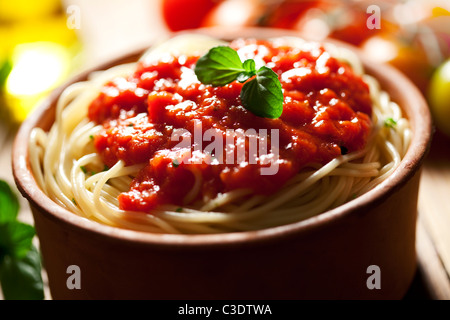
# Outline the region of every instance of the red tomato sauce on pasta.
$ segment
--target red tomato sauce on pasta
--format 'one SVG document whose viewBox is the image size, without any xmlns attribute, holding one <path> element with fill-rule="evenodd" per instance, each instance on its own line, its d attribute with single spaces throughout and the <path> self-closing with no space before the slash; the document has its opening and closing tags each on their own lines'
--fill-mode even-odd
<svg viewBox="0 0 450 320">
<path fill-rule="evenodd" d="M 333 58 L 320 45 L 299 49 L 266 41 L 246 40 L 235 40 L 230 46 L 247 58 L 260 58 L 279 75 L 284 95 L 283 113 L 279 119 L 269 119 L 256 116 L 242 106 L 240 99 L 242 83 L 234 82 L 223 87 L 214 87 L 200 83 L 195 76 L 193 69 L 198 57 L 174 56 L 158 61 L 140 61 L 136 70 L 131 76 L 116 78 L 105 85 L 99 95 L 90 105 L 88 115 L 91 120 L 104 126 L 102 131 L 94 137 L 94 144 L 106 165 L 112 166 L 121 159 L 128 165 L 145 164 L 133 181 L 128 192 L 122 193 L 119 197 L 120 208 L 125 210 L 149 212 L 158 205 L 169 204 L 184 205 L 188 195 L 194 193 L 193 201 L 213 198 L 221 193 L 238 189 L 248 189 L 255 194 L 269 195 L 278 190 L 304 167 L 313 163 L 324 164 L 346 152 L 352 152 L 364 148 L 370 133 L 372 105 L 368 87 L 352 70 L 348 65 Z M 274 156 L 270 152 L 275 142 L 271 130 L 278 130 L 277 144 L 278 148 L 277 169 L 275 174 L 263 175 L 260 170 L 269 165 L 262 161 L 261 154 L 249 154 L 251 139 L 262 140 L 260 129 L 267 129 L 267 158 Z M 231 146 L 230 130 L 249 133 L 244 139 L 233 141 Z M 216 139 L 222 139 L 222 149 L 207 153 L 207 147 Z M 182 138 L 176 139 L 171 138 L 177 129 L 183 129 Z M 237 151 L 238 145 L 245 150 L 245 158 L 238 158 Z M 214 132 L 214 138 L 206 138 L 205 132 Z M 180 141 L 186 141 L 190 144 L 180 147 Z M 251 155 L 255 161 L 250 163 Z"/>
</svg>

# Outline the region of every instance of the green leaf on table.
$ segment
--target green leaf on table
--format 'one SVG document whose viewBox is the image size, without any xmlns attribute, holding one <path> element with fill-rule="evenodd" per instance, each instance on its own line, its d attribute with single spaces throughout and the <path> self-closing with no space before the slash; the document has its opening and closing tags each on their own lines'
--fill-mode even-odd
<svg viewBox="0 0 450 320">
<path fill-rule="evenodd" d="M 29 224 L 23 223 L 17 220 L 19 209 L 19 203 L 16 195 L 5 181 L 0 180 L 0 282 L 2 291 L 5 299 L 19 300 L 26 299 L 43 299 L 44 295 L 41 268 L 40 256 L 38 250 L 34 247 L 32 242 L 35 235 L 35 228 Z"/>
<path fill-rule="evenodd" d="M 6 300 L 40 300 L 44 299 L 44 293 L 43 282 L 41 272 L 41 261 L 39 252 L 33 245 L 32 247 L 25 256 L 21 258 L 6 256 L 0 264 L 0 282 L 2 286 L 3 295 Z"/>
<path fill-rule="evenodd" d="M 4 224 L 0 224 L 0 256 L 8 255 L 17 258 L 23 258 L 32 247 L 32 240 L 35 235 L 35 230 L 33 226 L 17 221 L 12 221 Z"/>
<path fill-rule="evenodd" d="M 17 197 L 13 192 L 8 184 L 4 181 L 0 179 L 0 224 L 10 221 L 16 220 L 18 214 L 19 208 L 19 203 Z"/>
</svg>

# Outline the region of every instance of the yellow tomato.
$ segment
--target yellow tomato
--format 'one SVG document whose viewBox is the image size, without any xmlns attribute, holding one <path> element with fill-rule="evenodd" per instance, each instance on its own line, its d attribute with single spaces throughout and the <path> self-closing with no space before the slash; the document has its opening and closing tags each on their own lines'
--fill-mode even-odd
<svg viewBox="0 0 450 320">
<path fill-rule="evenodd" d="M 450 59 L 445 62 L 434 72 L 430 82 L 428 97 L 429 102 L 431 111 L 437 128 L 450 137 Z"/>
<path fill-rule="evenodd" d="M 33 42 L 16 46 L 12 56 L 12 67 L 6 80 L 5 87 L 5 98 L 15 121 L 19 122 L 23 121 L 41 99 L 50 93 L 50 91 L 67 79 L 70 71 L 72 57 L 69 51 L 63 46 L 59 44 L 51 42 Z"/>
<path fill-rule="evenodd" d="M 67 28 L 65 16 L 61 14 L 49 16 L 41 19 L 36 17 L 14 23 L 0 24 L 0 37 L 3 41 L 0 44 L 0 100 L 0 108 L 4 111 L 0 116 L 10 121 L 19 123 L 24 120 L 42 98 L 54 88 L 66 80 L 72 70 L 80 61 L 77 55 L 81 46 L 77 39 L 75 31 Z"/>
</svg>

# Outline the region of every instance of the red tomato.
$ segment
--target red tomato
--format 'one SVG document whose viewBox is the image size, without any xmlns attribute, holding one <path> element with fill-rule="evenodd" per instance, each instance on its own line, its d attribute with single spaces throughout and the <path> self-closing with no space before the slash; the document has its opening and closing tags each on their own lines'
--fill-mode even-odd
<svg viewBox="0 0 450 320">
<path fill-rule="evenodd" d="M 267 12 L 267 16 L 263 22 L 266 26 L 278 28 L 295 29 L 297 24 L 299 20 L 304 18 L 308 14 L 308 10 L 312 9 L 327 10 L 330 6 L 330 1 L 302 0 L 303 1 L 295 0 L 285 0 L 275 5 L 270 12 Z"/>
<path fill-rule="evenodd" d="M 202 20 L 221 0 L 162 0 L 162 12 L 163 18 L 168 28 L 172 31 L 178 31 L 200 27 Z"/>
<path fill-rule="evenodd" d="M 366 15 L 363 11 L 359 12 L 356 10 L 348 10 L 346 15 L 347 19 L 346 24 L 340 27 L 333 29 L 329 37 L 336 39 L 344 41 L 350 43 L 354 45 L 358 45 L 366 39 L 375 34 L 378 33 L 378 29 L 371 29 L 367 28 L 366 23 L 368 17 Z"/>
</svg>

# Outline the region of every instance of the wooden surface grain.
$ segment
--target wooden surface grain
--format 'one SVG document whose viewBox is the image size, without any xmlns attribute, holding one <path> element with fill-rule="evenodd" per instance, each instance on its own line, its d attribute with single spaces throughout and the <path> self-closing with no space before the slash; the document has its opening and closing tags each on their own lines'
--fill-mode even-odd
<svg viewBox="0 0 450 320">
<path fill-rule="evenodd" d="M 419 196 L 419 220 L 423 236 L 418 238 L 419 252 L 422 263 L 430 274 L 429 282 L 436 282 L 431 285 L 435 290 L 436 295 L 442 299 L 450 299 L 449 279 L 450 273 L 450 139 L 437 131 L 434 136 L 429 154 L 425 162 L 422 174 Z M 436 253 L 434 258 L 430 252 L 434 250 Z"/>
</svg>

